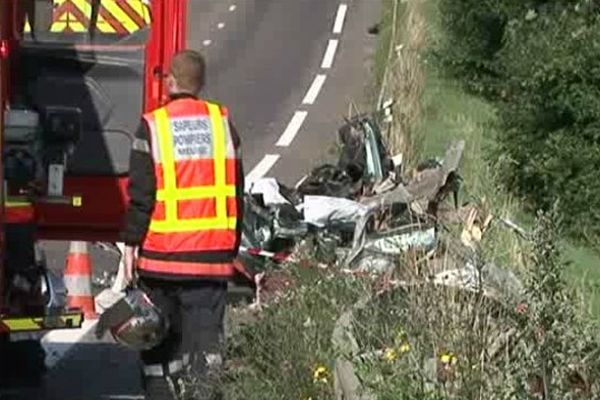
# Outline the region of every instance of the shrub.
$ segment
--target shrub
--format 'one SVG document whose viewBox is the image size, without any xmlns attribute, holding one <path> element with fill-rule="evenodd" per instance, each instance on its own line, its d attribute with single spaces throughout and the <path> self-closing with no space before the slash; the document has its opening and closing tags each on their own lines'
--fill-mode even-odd
<svg viewBox="0 0 600 400">
<path fill-rule="evenodd" d="M 600 65 L 596 62 L 600 56 L 600 43 L 597 39 L 600 19 L 590 22 L 586 13 L 572 9 L 568 11 L 548 11 L 548 15 L 540 15 L 533 20 L 516 23 L 508 30 L 504 48 L 500 52 L 506 74 L 506 100 L 500 104 L 500 152 L 507 155 L 513 162 L 504 172 L 504 181 L 526 199 L 530 208 L 548 209 L 557 198 L 561 199 L 561 214 L 568 232 L 573 237 L 590 241 L 600 236 L 600 216 L 597 211 L 600 206 L 600 181 L 596 178 L 600 162 Z"/>
<path fill-rule="evenodd" d="M 510 161 L 501 172 L 503 184 L 524 199 L 529 210 L 547 209 L 560 197 L 562 221 L 565 225 L 565 232 L 575 239 L 597 244 L 600 237 L 600 182 L 595 177 L 600 166 L 600 73 L 600 42 L 597 37 L 600 26 L 600 3 L 586 0 L 535 0 L 520 2 L 509 0 L 439 0 L 440 21 L 445 34 L 434 50 L 436 57 L 448 71 L 461 78 L 468 88 L 484 94 L 493 100 L 499 112 L 499 145 L 489 157 L 506 159 Z"/>
</svg>

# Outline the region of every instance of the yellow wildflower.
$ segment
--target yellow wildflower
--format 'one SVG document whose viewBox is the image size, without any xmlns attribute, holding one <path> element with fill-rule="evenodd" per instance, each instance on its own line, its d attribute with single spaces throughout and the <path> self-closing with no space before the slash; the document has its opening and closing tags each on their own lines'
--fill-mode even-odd
<svg viewBox="0 0 600 400">
<path fill-rule="evenodd" d="M 384 352 L 384 357 L 387 361 L 392 362 L 397 358 L 397 352 L 392 348 L 387 348 Z"/>
<path fill-rule="evenodd" d="M 457 360 L 456 356 L 452 352 L 448 352 L 441 355 L 440 359 L 443 364 L 456 364 Z"/>
<path fill-rule="evenodd" d="M 329 374 L 327 368 L 322 365 L 318 365 L 314 368 L 313 373 L 313 380 L 316 382 L 320 382 L 325 383 L 329 382 L 327 378 Z"/>
<path fill-rule="evenodd" d="M 400 346 L 399 350 L 401 353 L 405 353 L 409 352 L 411 348 L 409 343 L 407 341 Z"/>
</svg>

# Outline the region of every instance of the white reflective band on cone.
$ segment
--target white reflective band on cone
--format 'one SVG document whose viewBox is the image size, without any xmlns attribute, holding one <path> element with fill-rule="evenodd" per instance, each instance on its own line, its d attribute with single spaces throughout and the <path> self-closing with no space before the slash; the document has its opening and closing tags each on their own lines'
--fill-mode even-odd
<svg viewBox="0 0 600 400">
<path fill-rule="evenodd" d="M 87 242 L 81 241 L 72 241 L 70 244 L 70 253 L 79 254 L 88 254 Z"/>
<path fill-rule="evenodd" d="M 63 280 L 65 285 L 68 290 L 68 294 L 71 296 L 92 296 L 92 289 L 90 283 L 90 276 L 74 275 L 64 275 Z"/>
</svg>

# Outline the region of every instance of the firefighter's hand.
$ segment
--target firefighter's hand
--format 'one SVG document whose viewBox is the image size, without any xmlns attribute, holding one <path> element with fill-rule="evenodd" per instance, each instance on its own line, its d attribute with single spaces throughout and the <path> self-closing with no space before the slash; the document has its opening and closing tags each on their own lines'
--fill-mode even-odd
<svg viewBox="0 0 600 400">
<path fill-rule="evenodd" d="M 134 270 L 135 264 L 136 248 L 133 246 L 125 246 L 124 253 L 124 264 L 125 268 L 124 275 L 124 279 L 127 286 L 132 283 L 134 279 Z"/>
</svg>

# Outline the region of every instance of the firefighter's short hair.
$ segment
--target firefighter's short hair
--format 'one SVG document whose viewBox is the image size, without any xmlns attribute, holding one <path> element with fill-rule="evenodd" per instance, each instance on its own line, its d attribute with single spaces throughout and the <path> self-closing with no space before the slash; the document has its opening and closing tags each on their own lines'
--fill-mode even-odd
<svg viewBox="0 0 600 400">
<path fill-rule="evenodd" d="M 199 92 L 203 88 L 205 80 L 205 74 L 206 64 L 203 56 L 199 53 L 193 50 L 184 50 L 177 53 L 173 58 L 171 63 L 170 72 L 175 79 L 180 90 L 195 94 Z"/>
</svg>

